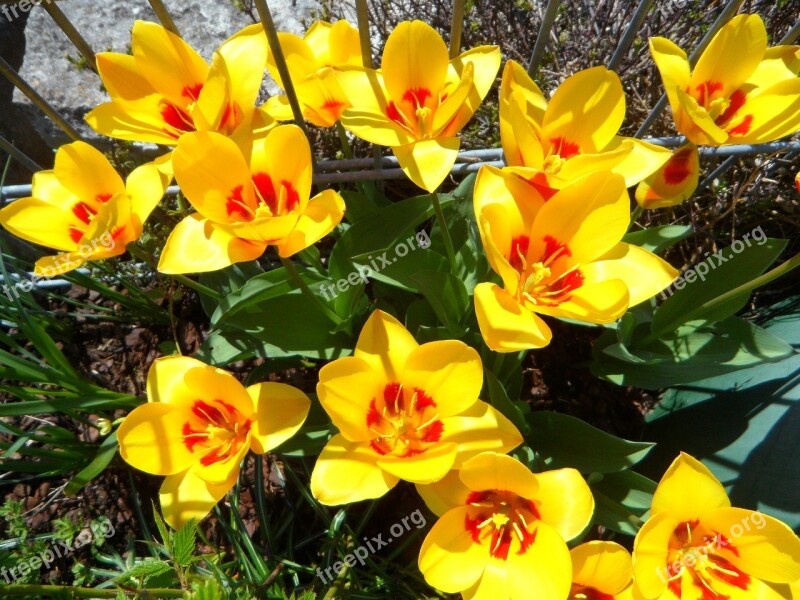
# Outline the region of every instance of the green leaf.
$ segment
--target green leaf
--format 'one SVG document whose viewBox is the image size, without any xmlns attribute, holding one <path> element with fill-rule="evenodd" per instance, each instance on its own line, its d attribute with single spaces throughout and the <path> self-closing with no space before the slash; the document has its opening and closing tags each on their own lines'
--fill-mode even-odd
<svg viewBox="0 0 800 600">
<path fill-rule="evenodd" d="M 626 470 L 618 472 L 591 477 L 590 486 L 595 499 L 595 508 L 594 519 L 596 523 L 616 532 L 633 536 L 637 534 L 645 515 L 649 510 L 657 484 L 648 478 L 630 470 Z"/>
<path fill-rule="evenodd" d="M 692 226 L 665 225 L 653 227 L 640 231 L 632 232 L 625 235 L 621 241 L 638 246 L 650 252 L 657 254 L 668 248 L 692 234 L 693 230 Z"/>
<path fill-rule="evenodd" d="M 568 467 L 575 468 L 584 473 L 609 473 L 626 469 L 643 459 L 654 445 L 650 443 L 628 441 L 600 430 L 577 418 L 562 414 L 548 411 L 535 411 L 526 417 L 531 431 L 527 442 L 545 461 L 549 469 Z"/>
<path fill-rule="evenodd" d="M 682 277 L 687 285 L 681 289 L 677 289 L 655 312 L 652 323 L 652 335 L 656 337 L 675 331 L 678 327 L 690 321 L 697 327 L 705 323 L 714 323 L 733 315 L 746 305 L 750 291 L 737 295 L 723 304 L 707 310 L 702 308 L 703 304 L 751 281 L 763 273 L 785 248 L 787 240 L 768 239 L 761 244 L 743 245 L 744 249 L 737 254 L 731 247 L 722 250 L 686 272 Z"/>
<path fill-rule="evenodd" d="M 172 557 L 173 553 L 172 532 L 164 521 L 154 502 L 151 502 L 153 518 L 161 536 L 162 542 L 168 554 Z"/>
<path fill-rule="evenodd" d="M 196 522 L 192 519 L 174 533 L 173 538 L 173 552 L 172 556 L 176 564 L 181 567 L 187 567 L 191 565 L 195 551 L 196 543 Z"/>
<path fill-rule="evenodd" d="M 132 579 L 140 580 L 142 583 L 146 583 L 149 579 L 172 571 L 172 567 L 168 563 L 155 559 L 146 559 L 133 567 L 115 579 L 115 581 L 124 581 Z"/>
<path fill-rule="evenodd" d="M 100 446 L 94 459 L 84 468 L 70 479 L 65 488 L 64 493 L 68 496 L 72 496 L 76 494 L 89 482 L 104 470 L 115 456 L 119 446 L 117 439 L 117 432 L 115 431 L 104 439 Z"/>
<path fill-rule="evenodd" d="M 218 292 L 225 298 L 242 287 L 251 279 L 265 273 L 256 260 L 251 262 L 238 263 L 221 270 L 201 274 L 199 282 Z M 199 297 L 204 310 L 208 316 L 213 316 L 218 306 L 218 301 L 204 294 L 200 294 Z"/>
<path fill-rule="evenodd" d="M 488 370 L 484 368 L 488 389 L 489 403 L 498 410 L 511 421 L 525 437 L 532 431 L 528 420 L 531 416 L 528 408 L 525 404 L 519 401 L 511 401 L 502 385 L 496 376 Z"/>
<path fill-rule="evenodd" d="M 404 256 L 396 256 L 397 245 L 392 249 L 353 257 L 353 261 L 356 271 L 352 271 L 369 280 L 373 279 L 404 290 L 414 292 L 420 292 L 418 284 L 414 277 L 418 273 L 424 271 L 447 271 L 449 267 L 446 258 L 440 254 L 427 248 L 418 248 L 415 241 L 414 249 Z"/>
<path fill-rule="evenodd" d="M 459 337 L 463 332 L 462 324 L 470 305 L 466 289 L 461 280 L 449 272 L 433 271 L 420 271 L 410 277 L 417 282 L 420 290 L 428 301 L 442 324 L 446 326 L 454 337 Z"/>
</svg>

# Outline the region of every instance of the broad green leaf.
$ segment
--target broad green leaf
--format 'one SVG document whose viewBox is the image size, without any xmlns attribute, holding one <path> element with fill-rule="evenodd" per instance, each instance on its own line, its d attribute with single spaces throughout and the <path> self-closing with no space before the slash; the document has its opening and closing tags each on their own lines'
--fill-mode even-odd
<svg viewBox="0 0 800 600">
<path fill-rule="evenodd" d="M 242 287 L 251 279 L 265 273 L 256 260 L 243 263 L 238 263 L 221 270 L 202 274 L 200 278 L 200 282 L 226 297 Z M 204 310 L 209 317 L 213 315 L 218 306 L 218 301 L 204 294 L 198 294 Z"/>
<path fill-rule="evenodd" d="M 515 402 L 511 400 L 497 377 L 487 369 L 484 369 L 488 390 L 489 403 L 498 410 L 511 421 L 525 437 L 531 432 L 531 427 L 529 423 L 530 416 L 530 411 L 526 405 L 519 401 Z"/>
<path fill-rule="evenodd" d="M 84 486 L 101 473 L 108 465 L 114 457 L 119 447 L 117 439 L 117 432 L 115 431 L 104 439 L 97 451 L 95 458 L 84 468 L 80 472 L 73 476 L 67 484 L 64 491 L 67 496 L 72 496 L 79 492 Z"/>
<path fill-rule="evenodd" d="M 407 254 L 399 257 L 396 253 L 397 246 L 393 249 L 352 257 L 355 268 L 351 276 L 380 281 L 407 291 L 416 292 L 421 291 L 414 277 L 417 273 L 425 271 L 445 271 L 449 269 L 446 258 L 440 254 L 427 248 L 415 248 Z"/>
<path fill-rule="evenodd" d="M 743 249 L 736 253 L 732 247 L 723 249 L 684 273 L 675 283 L 683 289 L 678 289 L 675 284 L 663 293 L 668 294 L 671 289 L 676 289 L 656 311 L 653 318 L 652 329 L 653 337 L 672 332 L 685 323 L 692 321 L 697 325 L 716 322 L 733 315 L 746 305 L 749 295 L 749 291 L 738 295 L 713 309 L 703 309 L 704 304 L 756 278 L 768 268 L 786 246 L 786 240 L 766 239 L 761 245 L 751 241 L 749 246 L 738 240 Z M 682 280 L 686 284 L 683 288 Z"/>
<path fill-rule="evenodd" d="M 410 277 L 417 282 L 419 289 L 428 301 L 442 324 L 446 326 L 452 333 L 455 338 L 464 331 L 461 326 L 470 307 L 469 299 L 464 285 L 460 279 L 448 272 L 434 271 L 420 271 Z"/>
<path fill-rule="evenodd" d="M 545 461 L 549 469 L 568 467 L 575 468 L 584 473 L 609 473 L 626 469 L 643 459 L 654 445 L 650 443 L 628 441 L 600 430 L 577 418 L 550 411 L 534 411 L 526 417 L 531 432 L 526 441 Z"/>
<path fill-rule="evenodd" d="M 645 515 L 649 510 L 657 484 L 648 478 L 630 470 L 625 470 L 619 472 L 603 474 L 599 476 L 595 475 L 590 483 L 595 500 L 595 508 L 594 519 L 596 523 L 619 533 L 635 536 L 640 527 Z"/>
<path fill-rule="evenodd" d="M 653 253 L 658 254 L 678 242 L 684 239 L 693 233 L 693 228 L 690 226 L 665 225 L 653 227 L 640 231 L 631 232 L 625 235 L 621 241 L 638 246 Z"/>
</svg>

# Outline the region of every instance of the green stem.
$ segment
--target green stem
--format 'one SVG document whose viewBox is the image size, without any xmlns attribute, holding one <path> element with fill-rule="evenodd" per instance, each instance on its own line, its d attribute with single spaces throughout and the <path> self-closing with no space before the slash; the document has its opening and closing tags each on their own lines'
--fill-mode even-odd
<svg viewBox="0 0 800 600">
<path fill-rule="evenodd" d="M 281 261 L 290 276 L 300 289 L 302 293 L 318 307 L 322 313 L 339 326 L 344 320 L 340 317 L 318 298 L 299 274 L 291 261 L 285 258 L 281 257 Z"/>
<path fill-rule="evenodd" d="M 218 301 L 222 300 L 224 296 L 212 289 L 183 275 L 175 274 L 171 274 L 170 277 L 188 287 L 202 294 L 212 298 Z M 157 266 L 150 255 L 141 248 L 131 243 L 127 248 L 128 252 L 133 256 L 148 263 L 153 268 L 157 271 Z"/>
<path fill-rule="evenodd" d="M 444 216 L 439 200 L 437 192 L 436 191 L 430 193 L 437 221 L 441 230 L 446 252 L 451 267 L 451 271 L 454 275 L 457 271 L 457 267 L 454 248 L 451 236 L 447 225 Z"/>
<path fill-rule="evenodd" d="M 144 590 L 85 588 L 69 586 L 51 585 L 21 585 L 16 585 L 3 586 L 3 594 L 7 596 L 27 596 L 45 598 L 63 594 L 67 597 L 76 598 L 116 598 L 121 591 L 125 596 L 133 598 L 146 596 L 156 598 L 183 598 L 185 593 L 181 590 L 156 588 Z"/>
<path fill-rule="evenodd" d="M 344 128 L 340 121 L 336 121 L 336 127 L 342 149 L 344 155 L 346 159 L 352 159 L 353 155 L 351 147 Z"/>
<path fill-rule="evenodd" d="M 637 205 L 635 209 L 631 213 L 629 225 L 629 230 L 630 230 L 642 214 L 644 210 L 641 206 Z"/>
</svg>

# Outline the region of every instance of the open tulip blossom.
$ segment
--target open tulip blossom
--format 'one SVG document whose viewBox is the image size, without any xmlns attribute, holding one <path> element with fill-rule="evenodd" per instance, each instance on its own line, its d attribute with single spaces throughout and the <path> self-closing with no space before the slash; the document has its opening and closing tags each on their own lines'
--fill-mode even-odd
<svg viewBox="0 0 800 600">
<path fill-rule="evenodd" d="M 482 363 L 476 351 L 459 341 L 443 340 L 420 345 L 396 319 L 379 310 L 372 313 L 359 336 L 354 355 L 333 361 L 321 369 L 317 391 L 322 405 L 339 431 L 326 445 L 318 459 L 311 477 L 311 491 L 321 503 L 333 505 L 380 497 L 402 480 L 420 483 L 436 482 L 473 455 L 486 450 L 510 451 L 523 440 L 514 425 L 499 412 L 478 398 L 483 382 Z"/>
<path fill-rule="evenodd" d="M 460 146 L 457 134 L 472 117 L 493 83 L 500 64 L 500 49 L 495 46 L 483 46 L 468 50 L 449 62 L 447 46 L 435 30 L 421 21 L 401 22 L 389 36 L 383 54 L 380 70 L 348 68 L 337 76 L 352 105 L 341 116 L 342 125 L 357 136 L 378 145 L 390 147 L 406 175 L 418 186 L 430 192 L 435 191 L 445 178 L 456 160 Z"/>
<path fill-rule="evenodd" d="M 527 600 L 535 593 L 536 600 L 564 600 L 572 588 L 572 567 L 567 542 L 578 536 L 589 525 L 594 509 L 594 501 L 590 489 L 579 472 L 573 469 L 563 469 L 534 474 L 515 458 L 493 452 L 485 452 L 467 460 L 459 470 L 437 484 L 426 486 L 420 490 L 429 507 L 440 517 L 428 534 L 420 549 L 419 566 L 429 585 L 449 593 L 460 592 L 465 600 L 493 600 L 500 598 Z"/>
<path fill-rule="evenodd" d="M 635 597 L 650 600 L 670 600 L 692 598 L 728 598 L 738 600 L 783 598 L 768 584 L 791 584 L 800 580 L 800 540 L 789 527 L 776 519 L 758 512 L 732 507 L 726 491 L 708 468 L 691 456 L 681 453 L 663 476 L 653 497 L 649 519 L 642 527 L 636 537 L 633 555 L 635 583 Z"/>
<path fill-rule="evenodd" d="M 615 542 L 595 540 L 574 547 L 570 552 L 572 563 L 572 584 L 568 600 L 631 600 L 632 595 L 633 572 L 631 555 L 625 548 Z"/>
<path fill-rule="evenodd" d="M 287 384 L 268 382 L 244 387 L 229 373 L 188 357 L 173 356 L 156 360 L 150 369 L 147 380 L 148 402 L 135 409 L 125 418 L 117 433 L 122 458 L 134 467 L 151 474 L 166 476 L 160 491 L 160 502 L 165 520 L 173 527 L 180 527 L 191 519 L 202 520 L 233 486 L 239 475 L 240 464 L 249 450 L 262 454 L 276 447 L 288 439 L 301 427 L 309 411 L 310 400 L 303 392 Z"/>
<path fill-rule="evenodd" d="M 34 271 L 38 276 L 50 277 L 70 271 L 89 261 L 104 259 L 125 254 L 127 245 L 141 237 L 145 221 L 162 198 L 169 183 L 169 178 L 163 174 L 151 163 L 137 167 L 124 182 L 102 153 L 82 141 L 62 146 L 57 153 L 54 169 L 34 174 L 31 197 L 21 199 L 0 210 L 0 224 L 16 236 L 31 242 L 64 252 L 55 256 L 44 257 L 37 261 Z"/>
</svg>

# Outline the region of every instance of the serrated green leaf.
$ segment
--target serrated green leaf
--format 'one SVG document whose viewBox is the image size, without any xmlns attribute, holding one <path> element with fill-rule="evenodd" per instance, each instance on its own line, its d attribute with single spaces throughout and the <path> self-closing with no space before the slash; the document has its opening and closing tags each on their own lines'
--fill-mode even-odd
<svg viewBox="0 0 800 600">
<path fill-rule="evenodd" d="M 161 536 L 162 543 L 170 557 L 173 553 L 172 532 L 171 531 L 164 521 L 154 502 L 151 503 L 153 514 L 153 518 Z"/>
<path fill-rule="evenodd" d="M 181 567 L 187 567 L 192 563 L 196 545 L 196 522 L 192 519 L 173 534 L 173 550 L 174 552 L 172 556 L 176 564 Z"/>
</svg>

